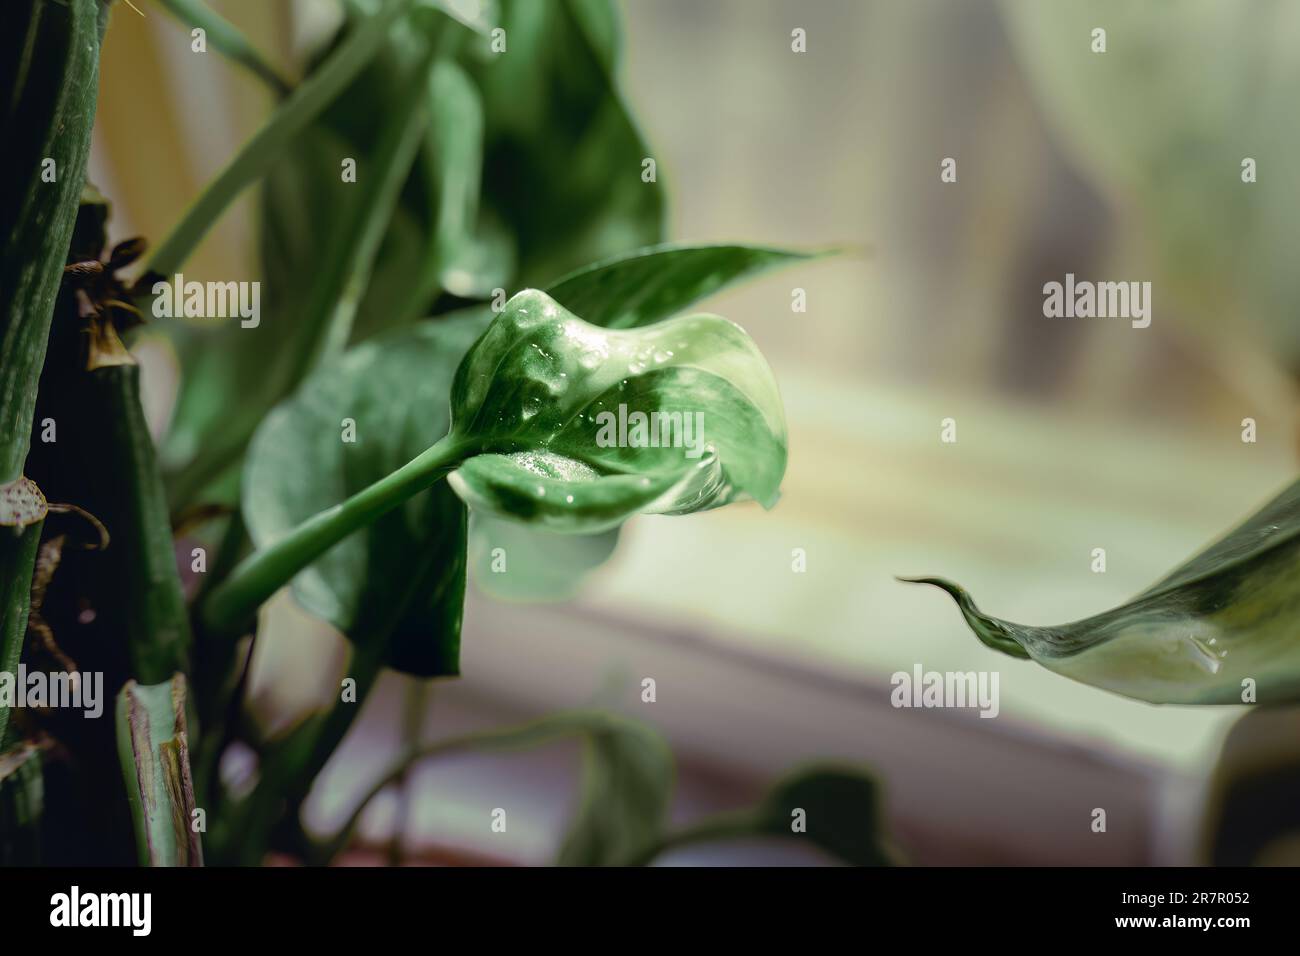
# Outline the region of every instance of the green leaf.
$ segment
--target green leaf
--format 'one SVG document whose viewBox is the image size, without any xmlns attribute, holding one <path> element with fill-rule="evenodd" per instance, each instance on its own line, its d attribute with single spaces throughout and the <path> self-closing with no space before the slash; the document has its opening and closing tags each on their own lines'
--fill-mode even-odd
<svg viewBox="0 0 1300 956">
<path fill-rule="evenodd" d="M 729 286 L 774 268 L 816 258 L 819 254 L 732 244 L 666 244 L 622 254 L 578 270 L 552 284 L 546 293 L 590 323 L 611 328 L 630 328 L 649 324 L 668 317 Z M 617 548 L 617 528 L 589 536 L 557 534 L 480 514 L 470 522 L 470 565 L 478 588 L 496 599 L 523 601 L 564 601 L 574 594 L 583 574 L 601 565 Z M 507 570 L 494 569 L 496 549 L 503 550 Z"/>
<path fill-rule="evenodd" d="M 615 527 L 637 512 L 684 514 L 751 498 L 770 508 L 777 499 L 787 457 L 784 415 L 774 377 L 754 344 L 738 326 L 714 315 L 683 317 L 640 329 L 604 330 L 580 321 L 540 291 L 527 290 L 511 299 L 461 362 L 452 385 L 452 427 L 443 438 L 350 495 L 336 481 L 332 501 L 321 510 L 278 514 L 259 548 L 203 599 L 202 618 L 214 634 L 237 635 L 261 601 L 334 546 L 447 476 L 461 498 L 479 510 L 555 531 L 590 534 Z M 246 500 L 256 497 L 261 487 L 251 482 Z M 260 519 L 250 511 L 245 522 L 253 529 Z M 310 469 L 315 458 L 308 455 L 299 465 Z M 287 461 L 279 472 L 297 474 Z"/>
<path fill-rule="evenodd" d="M 360 177 L 380 167 L 375 145 L 382 127 L 395 117 L 396 107 L 412 87 L 412 76 L 427 41 L 444 51 L 425 83 L 423 109 L 429 120 L 418 164 L 407 179 L 358 310 L 357 340 L 422 316 L 442 289 L 464 297 L 485 296 L 508 281 L 514 249 L 496 233 L 482 233 L 478 208 L 482 165 L 483 107 L 476 87 L 446 51 L 465 41 L 466 32 L 449 21 L 437 19 L 424 31 L 428 37 L 394 30 L 380 56 L 362 72 L 310 129 L 314 142 L 300 143 L 267 181 L 264 199 L 263 256 L 269 283 L 293 296 L 303 277 L 314 273 L 320 236 L 339 228 L 330 206 L 338 191 L 340 156 L 356 158 Z M 364 20 L 353 16 L 341 28 L 337 43 L 355 33 Z"/>
<path fill-rule="evenodd" d="M 797 770 L 780 779 L 752 812 L 755 834 L 806 840 L 831 855 L 851 865 L 864 866 L 890 865 L 893 857 L 881 835 L 881 810 L 878 788 L 873 776 L 863 769 L 847 766 L 819 765 Z M 807 832 L 795 832 L 794 824 L 798 810 L 802 810 Z"/>
<path fill-rule="evenodd" d="M 771 269 L 814 258 L 818 254 L 732 244 L 667 244 L 634 251 L 582 268 L 551 285 L 546 293 L 591 324 L 614 328 L 629 328 L 650 324 L 670 316 L 727 287 Z M 473 517 L 470 528 L 470 565 L 478 588 L 494 598 L 519 601 L 556 601 L 570 599 L 584 574 L 602 564 L 617 546 L 617 528 L 589 536 L 558 534 L 480 514 Z M 507 570 L 500 571 L 497 550 L 502 550 Z"/>
<path fill-rule="evenodd" d="M 1298 480 L 1221 540 L 1194 556 L 1152 587 L 1118 608 L 1069 624 L 1047 627 L 1025 626 L 983 614 L 963 588 L 940 578 L 903 578 L 940 587 L 955 598 L 970 629 L 985 645 L 1013 656 L 1031 659 L 1064 676 L 1126 696 L 1154 703 L 1197 704 L 1238 704 L 1254 699 L 1264 703 L 1300 702 L 1300 644 L 1296 626 L 1300 611 L 1300 487 Z M 1255 687 L 1256 698 L 1246 696 L 1247 687 Z"/>
<path fill-rule="evenodd" d="M 484 298 L 507 283 L 514 267 L 513 240 L 498 227 L 485 226 L 479 223 L 484 123 L 483 107 L 479 93 L 466 72 L 451 62 L 440 63 L 431 80 L 429 107 L 432 119 L 425 151 L 427 174 L 436 201 L 430 213 L 433 243 L 431 271 L 443 290 L 462 298 Z M 432 302 L 431 287 L 422 302 L 418 297 L 412 302 L 416 312 Z"/>
<path fill-rule="evenodd" d="M 164 450 L 177 506 L 187 505 L 227 467 L 236 464 L 256 423 L 313 360 L 323 324 L 332 328 L 331 349 L 349 338 L 354 342 L 419 318 L 443 288 L 462 296 L 484 295 L 507 282 L 513 254 L 508 242 L 480 225 L 478 213 L 483 121 L 477 92 L 462 69 L 445 57 L 428 70 L 424 58 L 460 28 L 437 18 L 419 30 L 392 31 L 382 51 L 295 140 L 267 176 L 261 195 L 260 240 L 265 291 L 263 327 L 251 331 L 230 324 L 214 331 L 178 328 L 172 330 L 183 368 L 182 389 Z M 357 183 L 341 182 L 342 158 L 357 160 Z M 337 43 L 346 44 L 364 22 L 356 17 L 341 29 Z M 421 125 L 426 127 L 414 169 L 408 155 Z M 226 395 L 244 396 L 233 421 Z"/>
<path fill-rule="evenodd" d="M 678 830 L 663 833 L 658 840 L 621 859 L 627 865 L 646 865 L 667 851 L 695 844 L 761 837 L 779 838 L 809 843 L 846 864 L 861 866 L 892 866 L 895 855 L 882 834 L 880 796 L 875 779 L 866 769 L 850 765 L 816 764 L 794 770 L 779 779 L 755 807 L 711 815 Z"/>
<path fill-rule="evenodd" d="M 768 508 L 775 504 L 786 463 L 786 433 L 782 407 L 773 374 L 750 338 L 735 324 L 716 316 L 687 316 L 636 330 L 605 330 L 581 321 L 542 292 L 527 290 L 513 297 L 460 364 L 452 390 L 452 442 L 474 453 L 449 479 L 458 494 L 473 508 L 562 532 L 594 532 L 615 526 L 637 512 L 684 514 L 752 497 Z"/>
<path fill-rule="evenodd" d="M 665 740 L 653 729 L 637 721 L 611 719 L 587 731 L 580 800 L 556 862 L 562 866 L 611 866 L 653 843 L 665 825 L 674 781 L 673 757 Z"/>
<path fill-rule="evenodd" d="M 463 59 L 482 93 L 486 118 L 484 202 L 517 243 L 519 270 L 515 286 L 536 284 L 613 254 L 663 240 L 665 201 L 661 182 L 642 182 L 642 160 L 654 157 L 632 122 L 610 76 L 616 56 L 616 22 L 609 2 L 503 0 L 496 25 L 506 29 L 507 52 L 494 55 L 486 37 L 469 44 Z"/>
<path fill-rule="evenodd" d="M 786 265 L 817 258 L 823 254 L 737 244 L 666 244 L 628 252 L 577 270 L 551 284 L 546 291 L 552 298 L 593 325 L 616 329 L 632 328 L 650 324 L 675 314 L 730 285 Z"/>
<path fill-rule="evenodd" d="M 333 506 L 388 475 L 443 437 L 448 431 L 447 391 L 458 362 L 487 322 L 478 312 L 403 329 L 355 347 L 310 377 L 299 392 L 269 415 L 250 445 L 244 476 L 243 515 L 254 543 L 264 548 L 315 514 Z M 438 483 L 339 543 L 293 579 L 293 596 L 305 609 L 331 623 L 356 643 L 391 641 L 390 665 L 412 674 L 433 675 L 458 674 L 459 634 L 465 576 L 465 508 L 444 483 Z M 342 441 L 345 418 L 355 422 L 356 442 Z"/>
<path fill-rule="evenodd" d="M 133 817 L 140 864 L 147 866 L 202 866 L 201 838 L 193 825 L 194 793 L 190 770 L 186 720 L 186 680 L 179 672 L 168 682 L 146 686 L 129 680 L 117 697 L 116 718 L 118 751 Z"/>
</svg>

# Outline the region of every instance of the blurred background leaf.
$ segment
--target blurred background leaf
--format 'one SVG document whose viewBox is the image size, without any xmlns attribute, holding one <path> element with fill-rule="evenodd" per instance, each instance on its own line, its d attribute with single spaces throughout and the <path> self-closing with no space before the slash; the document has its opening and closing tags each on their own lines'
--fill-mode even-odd
<svg viewBox="0 0 1300 956">
<path fill-rule="evenodd" d="M 642 182 L 642 161 L 653 156 L 629 116 L 610 73 L 617 59 L 615 17 L 611 3 L 570 0 L 541 4 L 523 0 L 503 0 L 499 22 L 508 42 L 506 54 L 493 55 L 485 38 L 470 46 L 465 62 L 482 91 L 487 123 L 484 156 L 484 204 L 516 239 L 518 266 L 514 287 L 539 286 L 575 268 L 619 252 L 662 241 L 664 233 L 664 196 L 661 184 Z"/>
<path fill-rule="evenodd" d="M 612 720 L 608 726 L 594 728 L 586 737 L 579 806 L 571 822 L 556 864 L 564 866 L 587 866 L 614 865 L 653 842 L 665 824 L 675 777 L 672 754 L 664 738 L 646 723 Z"/>
</svg>

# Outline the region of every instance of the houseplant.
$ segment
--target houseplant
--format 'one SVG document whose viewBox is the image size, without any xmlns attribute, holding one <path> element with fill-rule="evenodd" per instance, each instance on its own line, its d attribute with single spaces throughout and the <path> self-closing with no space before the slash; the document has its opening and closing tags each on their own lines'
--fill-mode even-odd
<svg viewBox="0 0 1300 956">
<path fill-rule="evenodd" d="M 164 2 L 194 33 L 266 83 L 279 101 L 271 117 L 148 255 L 141 239 L 106 247 L 110 202 L 85 183 L 98 66 L 111 0 L 30 0 L 5 45 L 3 67 L 15 93 L 5 141 L 22 143 L 4 185 L 3 520 L 0 584 L 5 590 L 2 669 L 59 667 L 87 692 L 95 674 L 116 698 L 105 721 L 51 709 L 0 707 L 0 856 L 7 862 L 260 863 L 271 849 L 326 863 L 345 848 L 354 822 L 322 838 L 303 829 L 300 807 L 385 666 L 427 679 L 457 675 L 469 535 L 468 509 L 523 525 L 590 536 L 596 555 L 610 552 L 620 523 L 641 510 L 683 514 L 747 498 L 774 504 L 786 458 L 784 419 L 774 380 L 756 346 L 738 326 L 716 316 L 674 316 L 726 285 L 810 254 L 749 245 L 663 245 L 663 198 L 653 160 L 615 90 L 619 31 L 608 2 L 502 3 L 476 20 L 432 0 L 347 1 L 343 25 L 295 84 L 266 62 L 249 39 L 194 0 Z M 666 828 L 672 760 L 654 731 L 613 714 L 581 711 L 475 737 L 415 747 L 377 781 L 373 796 L 415 761 L 465 747 L 516 748 L 576 734 L 588 743 L 582 802 L 562 852 L 562 863 L 639 863 L 690 839 L 797 833 L 850 862 L 882 862 L 874 785 L 859 769 L 820 765 L 791 774 L 757 807 L 675 831 Z M 290 583 L 299 603 L 350 639 L 353 657 L 336 705 L 277 736 L 263 736 L 242 711 L 259 605 Z M 214 291 L 228 307 L 240 283 L 186 281 L 182 269 L 200 240 L 239 193 L 258 184 L 265 311 L 212 316 Z M 126 345 L 142 320 L 171 343 L 183 381 L 168 434 L 156 451 L 140 407 L 140 369 Z M 694 442 L 601 441 L 597 418 L 630 412 L 655 421 L 705 421 Z M 245 790 L 227 786 L 218 767 L 235 743 L 257 754 L 256 780 Z"/>
</svg>

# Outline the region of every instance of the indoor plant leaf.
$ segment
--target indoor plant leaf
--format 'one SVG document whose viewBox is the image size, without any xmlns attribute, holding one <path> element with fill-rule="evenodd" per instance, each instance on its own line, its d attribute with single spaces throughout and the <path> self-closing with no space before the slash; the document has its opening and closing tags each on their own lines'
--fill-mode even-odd
<svg viewBox="0 0 1300 956">
<path fill-rule="evenodd" d="M 184 372 L 176 412 L 162 455 L 177 508 L 193 502 L 199 491 L 237 461 L 260 415 L 287 392 L 276 386 L 283 349 L 254 342 L 303 325 L 292 316 L 293 305 L 312 299 L 302 277 L 329 284 L 340 272 L 320 262 L 322 237 L 356 232 L 329 213 L 338 196 L 340 156 L 357 158 L 360 190 L 372 168 L 383 168 L 374 145 L 401 102 L 423 41 L 440 43 L 449 53 L 460 49 L 464 68 L 443 57 L 428 80 L 427 100 L 430 121 L 425 144 L 388 222 L 372 271 L 352 278 L 349 288 L 361 282 L 354 341 L 415 317 L 444 289 L 458 296 L 478 296 L 509 285 L 519 239 L 527 275 L 547 278 L 589 261 L 662 238 L 662 197 L 657 184 L 640 181 L 640 162 L 648 152 L 623 109 L 593 38 L 610 43 L 614 16 L 602 0 L 594 0 L 573 16 L 566 5 L 507 5 L 499 20 L 509 29 L 511 54 L 499 57 L 485 52 L 487 40 L 448 18 L 432 18 L 418 30 L 391 30 L 381 50 L 312 121 L 270 171 L 263 195 L 262 239 L 267 315 L 257 337 L 237 329 L 195 330 L 171 323 Z M 362 4 L 354 3 L 334 43 L 317 58 L 320 70 L 371 24 Z M 532 84 L 563 93 L 563 112 L 529 115 L 519 107 L 531 94 Z M 245 396 L 235 423 L 220 398 L 233 391 Z M 485 157 L 486 139 L 495 153 Z"/>
<path fill-rule="evenodd" d="M 892 856 L 881 835 L 879 788 L 871 775 L 856 767 L 815 765 L 791 772 L 778 780 L 752 812 L 755 834 L 808 840 L 827 853 L 847 863 L 860 866 L 890 865 Z M 795 830 L 796 811 L 803 811 L 804 832 Z"/>
<path fill-rule="evenodd" d="M 963 588 L 940 578 L 904 578 L 941 587 L 954 598 L 971 630 L 986 645 L 1015 657 L 1029 658 L 1062 675 L 1133 698 L 1155 703 L 1204 704 L 1238 704 L 1255 700 L 1268 703 L 1300 700 L 1300 640 L 1295 629 L 1300 610 L 1300 489 L 1298 480 L 1230 533 L 1171 572 L 1168 576 L 1120 607 L 1080 621 L 1053 627 L 1025 626 L 983 614 Z"/>
<path fill-rule="evenodd" d="M 485 296 L 508 282 L 513 262 L 513 245 L 496 233 L 482 230 L 479 212 L 483 155 L 483 103 L 471 78 L 450 56 L 457 47 L 472 41 L 470 33 L 452 21 L 436 17 L 426 29 L 440 56 L 425 85 L 424 104 L 428 125 L 417 164 L 408 177 L 359 308 L 355 340 L 424 315 L 443 289 L 463 297 Z M 311 190 L 323 185 L 307 213 L 292 198 L 279 196 L 280 181 L 270 179 L 263 194 L 268 220 L 265 233 L 269 239 L 274 226 L 295 236 L 306 252 L 273 272 L 274 260 L 267 257 L 268 274 L 278 275 L 292 291 L 294 277 L 311 264 L 318 235 L 333 224 L 326 199 L 337 194 L 339 156 L 356 157 L 360 176 L 375 166 L 374 145 L 379 132 L 411 81 L 411 70 L 418 64 L 422 43 L 408 31 L 394 31 L 388 39 L 385 54 L 369 65 L 318 120 L 316 130 L 336 141 L 334 150 L 298 149 L 278 173 L 281 181 L 302 180 Z M 365 18 L 350 16 L 333 42 L 337 43 L 358 30 Z"/>
<path fill-rule="evenodd" d="M 771 269 L 815 258 L 819 254 L 739 244 L 684 244 L 672 243 L 635 250 L 582 268 L 549 285 L 547 294 L 591 324 L 614 328 L 629 328 L 649 324 L 670 316 L 727 287 Z M 480 514 L 470 522 L 470 565 L 478 588 L 495 598 L 526 601 L 565 600 L 575 592 L 582 575 L 598 566 L 614 552 L 618 537 L 617 528 L 591 535 L 562 535 Z M 504 557 L 506 570 L 499 569 Z"/>
<path fill-rule="evenodd" d="M 666 852 L 695 844 L 761 837 L 780 838 L 807 842 L 844 863 L 859 866 L 893 865 L 895 854 L 882 833 L 880 790 L 873 776 L 864 768 L 849 765 L 813 764 L 789 772 L 776 781 L 755 806 L 710 815 L 680 828 L 660 833 L 660 837 L 619 861 L 627 865 L 647 865 Z"/>
<path fill-rule="evenodd" d="M 483 312 L 411 326 L 355 347 L 308 379 L 298 394 L 272 411 L 251 442 L 244 475 L 243 515 L 253 541 L 260 547 L 277 539 L 312 515 L 333 505 L 393 471 L 445 435 L 448 429 L 447 385 L 466 349 L 487 322 Z M 458 674 L 459 634 L 465 576 L 465 508 L 444 483 L 438 483 L 332 548 L 294 578 L 293 595 L 304 608 L 334 625 L 354 642 L 391 640 L 390 665 L 407 672 L 425 675 Z M 342 441 L 345 418 L 355 422 L 355 442 Z"/>
<path fill-rule="evenodd" d="M 553 3 L 503 0 L 497 22 L 509 40 L 506 54 L 493 53 L 487 38 L 467 45 L 462 60 L 482 92 L 486 122 L 484 155 L 483 202 L 516 240 L 518 260 L 516 287 L 541 283 L 592 261 L 663 240 L 665 205 L 660 168 L 654 181 L 642 181 L 643 160 L 654 158 L 628 114 L 610 72 L 615 60 L 615 20 L 609 0 L 559 0 Z"/>
<path fill-rule="evenodd" d="M 684 514 L 751 498 L 770 508 L 777 499 L 787 457 L 784 415 L 773 374 L 750 338 L 735 324 L 716 316 L 686 316 L 640 329 L 606 330 L 584 323 L 538 290 L 525 290 L 508 302 L 459 363 L 451 388 L 452 429 L 436 441 L 424 415 L 411 431 L 422 450 L 345 497 L 346 486 L 335 480 L 325 506 L 297 513 L 287 503 L 297 491 L 282 489 L 270 506 L 270 518 L 257 516 L 259 484 L 248 477 L 245 521 L 263 526 L 258 548 L 203 597 L 200 615 L 211 633 L 237 637 L 255 611 L 274 592 L 343 541 L 447 478 L 456 492 L 476 509 L 558 531 L 591 533 L 614 527 L 636 512 Z M 435 395 L 444 381 L 432 365 L 422 382 Z M 282 468 L 310 471 L 319 458 L 313 453 Z M 472 332 L 488 313 L 473 309 L 464 321 Z M 333 441 L 330 429 L 317 428 L 315 441 Z M 262 446 L 273 461 L 278 447 L 268 438 Z M 432 335 L 448 322 L 431 323 Z"/>
<path fill-rule="evenodd" d="M 393 30 L 382 50 L 295 139 L 269 173 L 261 191 L 260 243 L 265 294 L 261 327 L 243 330 L 231 321 L 213 329 L 169 323 L 182 367 L 181 390 L 163 454 L 177 506 L 189 505 L 201 487 L 239 459 L 250 434 L 266 410 L 289 393 L 321 349 L 333 349 L 411 317 L 405 303 L 421 287 L 424 305 L 436 294 L 444 256 L 461 284 L 472 292 L 502 279 L 501 269 L 483 266 L 494 246 L 464 232 L 475 226 L 482 132 L 477 95 L 461 69 L 444 57 L 429 68 L 430 54 L 450 31 L 467 32 L 447 18 L 431 16 L 416 29 Z M 335 42 L 339 49 L 367 25 L 349 20 Z M 356 160 L 356 182 L 342 182 L 339 166 L 344 158 Z M 223 397 L 234 393 L 244 396 L 233 419 Z M 333 46 L 318 56 L 316 70 L 332 62 Z M 322 323 L 330 327 L 330 335 L 317 334 Z"/>
<path fill-rule="evenodd" d="M 580 800 L 557 859 L 558 866 L 589 866 L 612 865 L 654 841 L 666 821 L 674 780 L 674 762 L 666 741 L 647 724 L 611 717 L 601 724 L 587 729 Z"/>
<path fill-rule="evenodd" d="M 670 316 L 729 285 L 779 267 L 816 258 L 820 254 L 745 244 L 680 244 L 672 243 L 638 249 L 583 267 L 550 284 L 545 291 L 558 302 L 593 325 L 619 329 L 649 324 Z"/>
<path fill-rule="evenodd" d="M 452 444 L 466 449 L 467 460 L 448 478 L 458 494 L 474 508 L 560 531 L 590 532 L 616 526 L 637 512 L 682 514 L 752 497 L 769 508 L 776 502 L 786 459 L 786 435 L 783 411 L 773 374 L 751 339 L 735 324 L 716 316 L 688 316 L 633 330 L 602 330 L 575 317 L 543 292 L 527 290 L 513 297 L 462 361 L 452 387 Z"/>
</svg>

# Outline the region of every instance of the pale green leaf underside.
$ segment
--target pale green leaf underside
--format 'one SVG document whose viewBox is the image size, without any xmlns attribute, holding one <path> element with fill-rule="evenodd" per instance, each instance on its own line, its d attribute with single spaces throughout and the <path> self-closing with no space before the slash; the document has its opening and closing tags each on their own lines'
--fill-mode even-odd
<svg viewBox="0 0 1300 956">
<path fill-rule="evenodd" d="M 592 534 L 556 534 L 539 527 L 497 518 L 478 510 L 471 516 L 468 562 L 477 589 L 496 600 L 524 602 L 555 602 L 568 600 L 576 594 L 585 575 L 602 565 L 615 551 L 620 536 L 616 528 Z"/>
</svg>

